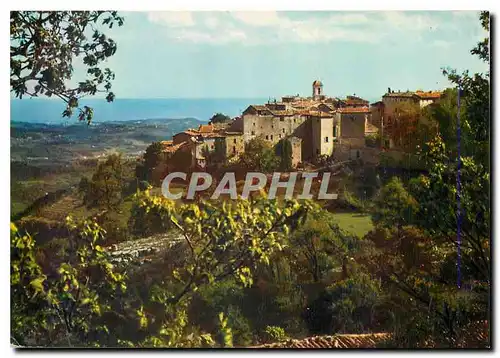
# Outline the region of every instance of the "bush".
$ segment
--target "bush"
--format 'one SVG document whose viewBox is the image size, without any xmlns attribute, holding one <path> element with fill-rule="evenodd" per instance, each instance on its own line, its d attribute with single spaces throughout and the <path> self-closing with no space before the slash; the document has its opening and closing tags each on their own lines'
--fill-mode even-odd
<svg viewBox="0 0 500 358">
<path fill-rule="evenodd" d="M 286 334 L 284 329 L 278 326 L 267 326 L 265 329 L 266 336 L 266 340 L 269 342 L 280 342 L 285 340 L 288 338 Z"/>
</svg>

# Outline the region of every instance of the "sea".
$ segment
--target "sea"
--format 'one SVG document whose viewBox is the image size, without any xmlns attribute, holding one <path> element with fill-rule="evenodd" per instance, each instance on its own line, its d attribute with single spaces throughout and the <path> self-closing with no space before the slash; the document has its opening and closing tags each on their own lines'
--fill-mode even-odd
<svg viewBox="0 0 500 358">
<path fill-rule="evenodd" d="M 206 122 L 216 113 L 222 113 L 232 117 L 239 116 L 250 104 L 261 104 L 267 102 L 268 98 L 246 98 L 210 99 L 206 98 L 200 99 L 182 98 L 176 99 L 171 98 L 167 99 L 117 99 L 110 103 L 103 99 L 80 99 L 80 106 L 88 106 L 94 109 L 94 122 L 127 121 L 150 119 L 172 119 L 193 118 Z M 56 99 L 25 98 L 21 99 L 11 99 L 10 104 L 11 122 L 24 122 L 69 125 L 74 124 L 77 119 L 76 111 L 72 118 L 63 118 L 62 113 L 65 108 L 65 103 L 61 100 Z"/>
</svg>

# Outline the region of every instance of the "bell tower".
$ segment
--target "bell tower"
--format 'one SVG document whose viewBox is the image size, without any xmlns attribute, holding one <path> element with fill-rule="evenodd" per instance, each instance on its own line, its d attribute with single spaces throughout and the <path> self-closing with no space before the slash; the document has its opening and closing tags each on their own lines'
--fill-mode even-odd
<svg viewBox="0 0 500 358">
<path fill-rule="evenodd" d="M 312 96 L 314 100 L 319 100 L 323 94 L 323 85 L 321 81 L 317 80 L 315 80 L 312 85 L 312 88 L 313 92 Z"/>
</svg>

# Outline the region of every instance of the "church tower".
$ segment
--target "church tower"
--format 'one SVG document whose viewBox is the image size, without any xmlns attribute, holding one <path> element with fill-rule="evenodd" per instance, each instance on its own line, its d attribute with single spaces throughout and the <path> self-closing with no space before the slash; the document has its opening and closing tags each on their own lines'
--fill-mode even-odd
<svg viewBox="0 0 500 358">
<path fill-rule="evenodd" d="M 317 80 L 315 80 L 312 85 L 313 91 L 313 99 L 315 100 L 319 100 L 323 95 L 323 85 L 321 81 Z"/>
</svg>

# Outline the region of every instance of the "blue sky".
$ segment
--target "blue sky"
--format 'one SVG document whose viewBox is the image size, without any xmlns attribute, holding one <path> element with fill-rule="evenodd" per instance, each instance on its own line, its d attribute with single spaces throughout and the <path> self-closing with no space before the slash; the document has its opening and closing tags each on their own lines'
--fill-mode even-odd
<svg viewBox="0 0 500 358">
<path fill-rule="evenodd" d="M 430 89 L 441 89 L 449 85 L 440 68 L 447 67 L 482 72 L 487 71 L 487 66 L 468 52 L 486 33 L 481 29 L 477 12 L 464 11 L 418 12 L 324 12 L 122 12 L 126 22 L 123 27 L 110 30 L 109 35 L 118 42 L 118 51 L 107 63 L 116 73 L 113 89 L 118 98 L 262 98 L 293 94 L 310 95 L 313 79 L 322 79 L 326 95 L 341 96 L 356 94 L 372 100 L 384 94 L 388 87 L 401 90 Z M 81 75 L 81 68 L 77 65 L 76 76 Z"/>
</svg>

